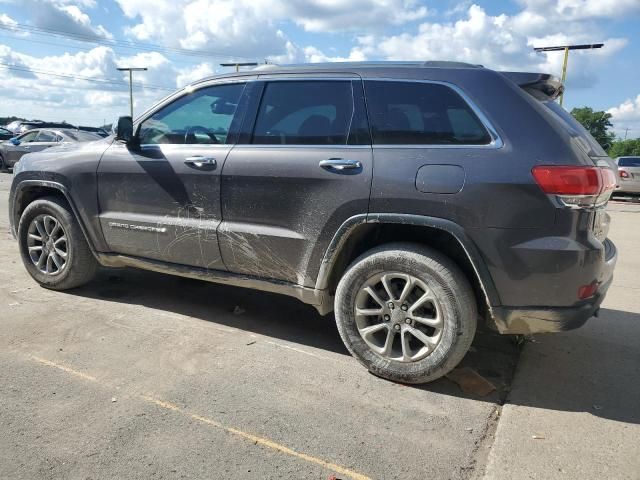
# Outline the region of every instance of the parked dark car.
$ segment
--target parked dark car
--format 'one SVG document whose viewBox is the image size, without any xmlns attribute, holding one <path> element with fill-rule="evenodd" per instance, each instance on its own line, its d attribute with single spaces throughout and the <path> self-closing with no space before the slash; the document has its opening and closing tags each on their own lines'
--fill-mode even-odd
<svg viewBox="0 0 640 480">
<path fill-rule="evenodd" d="M 392 64 L 330 64 L 277 67 L 210 78 L 180 90 L 134 120 L 121 116 L 111 137 L 75 148 L 28 155 L 18 164 L 11 188 L 10 217 L 26 270 L 44 287 L 62 291 L 89 282 L 98 266 L 129 266 L 290 295 L 314 306 L 322 315 L 334 311 L 338 329 L 349 351 L 374 374 L 405 383 L 429 382 L 452 370 L 468 351 L 479 321 L 507 335 L 560 331 L 578 327 L 597 312 L 611 282 L 618 253 L 607 237 L 609 218 L 604 208 L 616 184 L 613 162 L 585 129 L 554 101 L 563 86 L 548 74 L 500 72 L 460 63 L 431 62 Z"/>
<path fill-rule="evenodd" d="M 101 139 L 102 137 L 94 133 L 62 129 L 55 130 L 45 129 L 35 129 L 13 138 L 0 144 L 0 171 L 4 171 L 9 168 L 12 168 L 25 154 L 42 151 L 53 146 L 68 143 L 95 141 Z"/>
<path fill-rule="evenodd" d="M 14 133 L 5 128 L 1 127 L 0 128 L 0 140 L 7 140 L 12 138 L 16 135 Z"/>
</svg>

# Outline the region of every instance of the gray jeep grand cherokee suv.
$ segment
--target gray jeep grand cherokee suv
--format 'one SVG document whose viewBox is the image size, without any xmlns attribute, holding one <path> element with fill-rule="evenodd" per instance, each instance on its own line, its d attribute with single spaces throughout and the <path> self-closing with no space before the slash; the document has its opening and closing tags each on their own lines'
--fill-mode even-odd
<svg viewBox="0 0 640 480">
<path fill-rule="evenodd" d="M 449 372 L 465 356 L 480 320 L 502 333 L 554 332 L 578 327 L 596 313 L 610 284 L 617 253 L 607 234 L 609 217 L 603 209 L 616 185 L 613 164 L 593 138 L 553 101 L 563 87 L 547 74 L 496 72 L 479 66 L 442 62 L 390 64 L 332 64 L 280 67 L 215 77 L 187 86 L 159 103 L 134 121 L 122 116 L 112 137 L 71 148 L 56 148 L 23 157 L 16 170 L 11 190 L 10 217 L 26 270 L 44 287 L 63 291 L 89 282 L 98 266 L 129 266 L 290 295 L 316 307 L 322 315 L 334 311 L 338 329 L 349 351 L 375 375 L 407 383 L 429 382 Z"/>
</svg>

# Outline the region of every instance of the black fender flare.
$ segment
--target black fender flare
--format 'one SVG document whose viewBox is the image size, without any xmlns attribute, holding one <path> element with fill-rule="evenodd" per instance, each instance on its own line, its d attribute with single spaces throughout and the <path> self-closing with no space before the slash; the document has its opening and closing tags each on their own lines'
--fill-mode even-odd
<svg viewBox="0 0 640 480">
<path fill-rule="evenodd" d="M 95 249 L 91 238 L 79 212 L 67 188 L 61 183 L 55 181 L 49 180 L 25 179 L 12 186 L 9 202 L 9 207 L 11 231 L 12 235 L 17 239 L 17 229 L 20 218 L 17 209 L 18 203 L 15 202 L 20 196 L 22 192 L 30 187 L 42 187 L 56 190 L 61 193 L 71 208 L 73 214 L 79 224 L 91 251 L 97 258 Z"/>
<path fill-rule="evenodd" d="M 362 224 L 398 224 L 429 227 L 442 230 L 450 234 L 457 240 L 469 259 L 484 294 L 489 308 L 501 305 L 500 298 L 490 273 L 478 249 L 474 243 L 466 234 L 462 226 L 452 221 L 446 219 L 412 214 L 384 213 L 371 213 L 352 216 L 343 223 L 336 232 L 329 245 L 322 260 L 315 286 L 316 290 L 324 290 L 328 288 L 331 272 L 341 250 L 349 237 Z"/>
</svg>

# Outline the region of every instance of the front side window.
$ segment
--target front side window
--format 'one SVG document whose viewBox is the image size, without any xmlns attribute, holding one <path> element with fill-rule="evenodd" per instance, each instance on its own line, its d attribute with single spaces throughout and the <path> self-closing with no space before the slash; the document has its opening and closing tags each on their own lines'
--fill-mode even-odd
<svg viewBox="0 0 640 480">
<path fill-rule="evenodd" d="M 226 144 L 232 122 L 245 84 L 240 83 L 225 85 L 219 85 L 206 87 L 184 96 L 155 113 L 141 124 L 139 131 L 140 143 L 144 145 L 167 144 Z"/>
<path fill-rule="evenodd" d="M 36 141 L 36 137 L 37 137 L 39 132 L 37 131 L 33 131 L 22 135 L 22 136 L 18 137 L 18 140 L 22 143 L 28 143 Z"/>
<path fill-rule="evenodd" d="M 309 81 L 284 81 L 268 83 L 265 88 L 257 117 L 252 140 L 252 144 L 283 145 L 343 145 L 347 144 L 354 113 L 354 105 L 351 81 Z"/>
<path fill-rule="evenodd" d="M 412 144 L 435 145 L 485 145 L 491 142 L 491 137 L 475 113 L 462 97 L 450 87 L 440 84 L 419 82 L 385 81 L 365 81 L 365 89 L 370 116 L 374 144 Z"/>
</svg>

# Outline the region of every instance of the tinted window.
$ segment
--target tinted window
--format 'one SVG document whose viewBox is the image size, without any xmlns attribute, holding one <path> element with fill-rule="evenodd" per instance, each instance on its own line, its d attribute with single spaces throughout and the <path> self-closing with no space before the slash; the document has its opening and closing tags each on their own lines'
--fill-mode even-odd
<svg viewBox="0 0 640 480">
<path fill-rule="evenodd" d="M 37 141 L 40 142 L 55 142 L 56 140 L 56 136 L 53 132 L 47 131 L 40 131 L 39 136 L 38 134 Z"/>
<path fill-rule="evenodd" d="M 141 144 L 227 144 L 227 137 L 245 84 L 237 84 L 213 86 L 204 88 L 182 97 L 154 114 L 142 123 L 139 132 Z"/>
<path fill-rule="evenodd" d="M 598 155 L 603 156 L 607 155 L 603 148 L 600 145 L 585 128 L 582 124 L 575 119 L 571 114 L 556 102 L 551 100 L 542 103 L 560 119 L 565 128 L 566 128 L 572 133 L 578 135 L 582 138 L 587 141 L 592 150 Z"/>
<path fill-rule="evenodd" d="M 22 135 L 22 136 L 18 137 L 18 138 L 21 143 L 25 143 L 34 142 L 39 132 L 37 131 L 33 131 Z"/>
<path fill-rule="evenodd" d="M 279 144 L 288 145 L 292 144 L 313 145 L 342 145 L 347 144 L 349 129 L 353 119 L 354 107 L 351 81 L 284 81 L 270 83 L 266 85 L 255 125 L 252 144 Z"/>
<path fill-rule="evenodd" d="M 366 81 L 365 86 L 374 144 L 425 144 L 468 145 L 487 144 L 491 142 L 491 137 L 471 108 L 458 93 L 445 85 L 415 82 Z"/>
<path fill-rule="evenodd" d="M 640 157 L 622 157 L 618 159 L 618 164 L 619 166 L 628 167 L 640 167 Z"/>
</svg>

